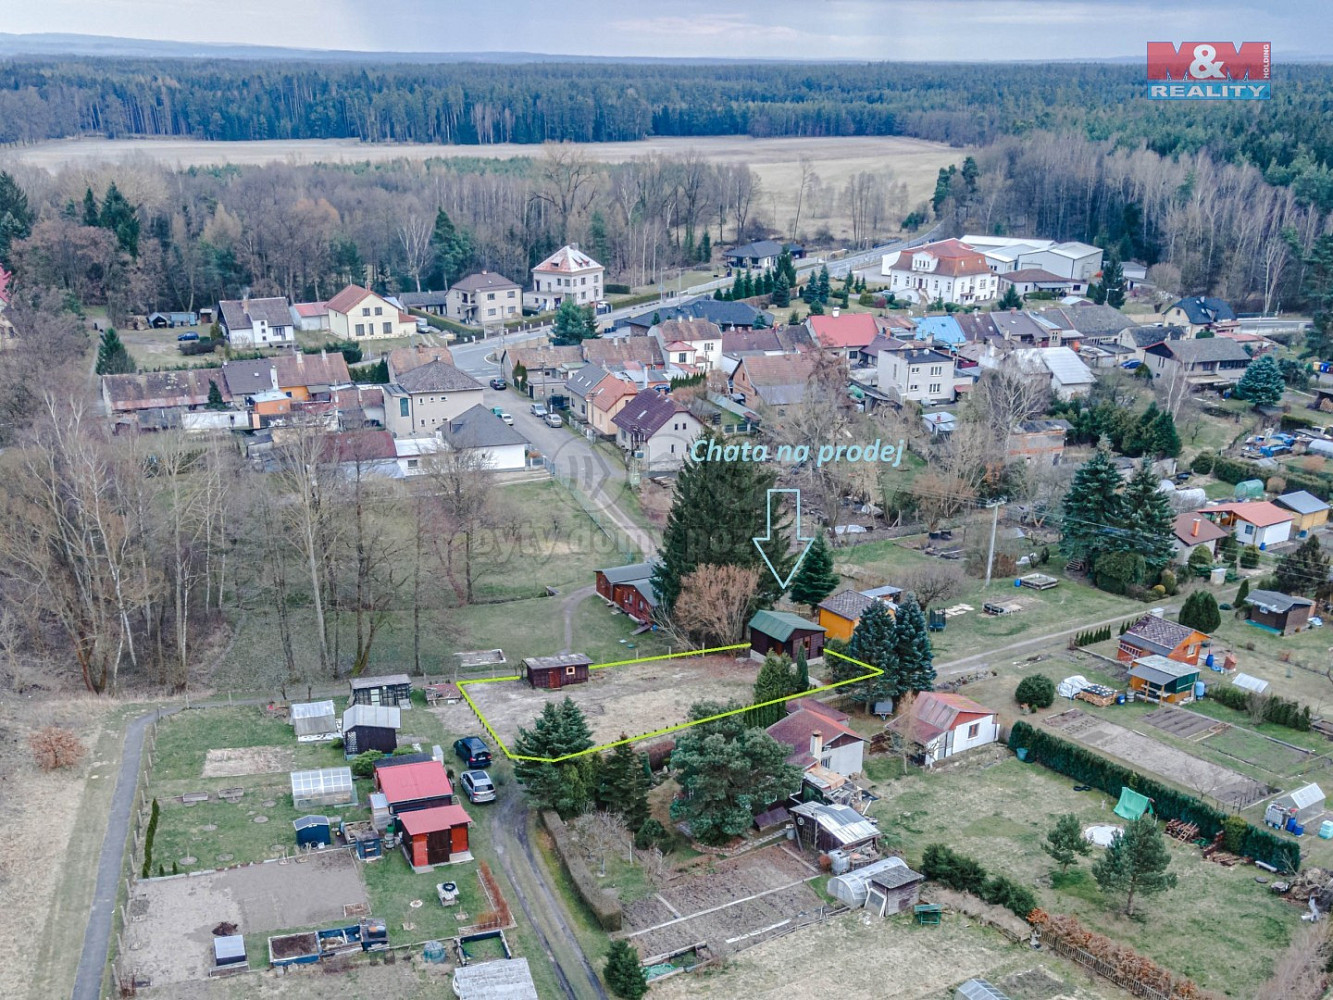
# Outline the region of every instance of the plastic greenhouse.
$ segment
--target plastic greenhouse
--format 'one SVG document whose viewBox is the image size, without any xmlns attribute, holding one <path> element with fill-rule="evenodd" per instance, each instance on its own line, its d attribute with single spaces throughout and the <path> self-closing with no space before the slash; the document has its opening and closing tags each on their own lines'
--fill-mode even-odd
<svg viewBox="0 0 1333 1000">
<path fill-rule="evenodd" d="M 357 799 L 350 766 L 324 769 L 292 772 L 290 776 L 294 806 L 299 810 L 323 806 L 354 804 Z"/>
</svg>

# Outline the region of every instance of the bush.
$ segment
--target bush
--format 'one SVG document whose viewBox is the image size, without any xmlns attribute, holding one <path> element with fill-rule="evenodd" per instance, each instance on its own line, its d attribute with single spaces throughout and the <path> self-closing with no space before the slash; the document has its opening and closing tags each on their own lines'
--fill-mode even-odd
<svg viewBox="0 0 1333 1000">
<path fill-rule="evenodd" d="M 44 772 L 73 766 L 79 762 L 86 753 L 86 749 L 79 739 L 72 731 L 56 726 L 47 726 L 29 736 L 29 746 L 32 751 L 36 763 Z"/>
<path fill-rule="evenodd" d="M 1252 545 L 1248 545 L 1241 550 L 1240 557 L 1240 564 L 1241 568 L 1250 569 L 1257 568 L 1260 561 L 1260 551 L 1257 546 Z"/>
<path fill-rule="evenodd" d="M 362 778 L 369 778 L 373 776 L 375 763 L 386 755 L 377 750 L 369 750 L 354 757 L 350 766 L 354 776 Z"/>
<path fill-rule="evenodd" d="M 667 831 L 661 822 L 654 818 L 650 817 L 639 827 L 634 836 L 634 845 L 636 849 L 647 850 L 654 846 L 660 846 L 667 838 Z"/>
<path fill-rule="evenodd" d="M 1310 730 L 1311 710 L 1298 702 L 1273 695 L 1259 694 L 1229 685 L 1218 685 L 1208 689 L 1208 696 L 1219 703 L 1238 712 L 1243 712 L 1260 721 L 1303 732 Z"/>
<path fill-rule="evenodd" d="M 1316 422 L 1308 418 L 1293 414 L 1283 414 L 1279 421 L 1280 429 L 1284 431 L 1294 431 L 1317 426 Z"/>
<path fill-rule="evenodd" d="M 1215 457 L 1211 452 L 1203 452 L 1194 457 L 1190 464 L 1190 468 L 1191 472 L 1201 475 L 1207 475 L 1213 472 Z"/>
<path fill-rule="evenodd" d="M 1022 679 L 1019 683 L 1015 692 L 1015 699 L 1017 703 L 1041 709 L 1048 708 L 1053 703 L 1056 692 L 1054 682 L 1049 678 L 1042 675 L 1032 675 Z"/>
<path fill-rule="evenodd" d="M 1002 876 L 988 876 L 980 863 L 969 857 L 958 854 L 942 844 L 930 844 L 924 850 L 920 871 L 929 878 L 957 891 L 968 892 L 991 904 L 1003 906 L 1025 919 L 1037 906 L 1037 900 L 1029 889 Z"/>
<path fill-rule="evenodd" d="M 1166 596 L 1175 595 L 1178 590 L 1178 579 L 1176 573 L 1168 568 L 1161 571 L 1159 578 L 1159 584 L 1163 589 Z"/>
<path fill-rule="evenodd" d="M 1244 841 L 1245 834 L 1249 825 L 1243 816 L 1236 815 L 1226 816 L 1222 823 L 1223 835 L 1223 846 L 1229 852 L 1239 854 Z"/>
<path fill-rule="evenodd" d="M 623 283 L 605 283 L 603 292 L 607 295 L 627 295 L 631 294 L 632 290 L 631 286 Z"/>
</svg>

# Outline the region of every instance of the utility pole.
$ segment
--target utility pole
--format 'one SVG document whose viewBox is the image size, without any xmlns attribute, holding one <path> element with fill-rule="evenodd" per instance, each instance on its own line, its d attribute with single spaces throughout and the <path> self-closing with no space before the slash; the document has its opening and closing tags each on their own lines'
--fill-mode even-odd
<svg viewBox="0 0 1333 1000">
<path fill-rule="evenodd" d="M 993 562 L 998 524 L 998 510 L 1007 502 L 1004 498 L 989 502 L 987 506 L 992 509 L 993 515 L 985 579 L 986 588 L 991 584 Z"/>
</svg>

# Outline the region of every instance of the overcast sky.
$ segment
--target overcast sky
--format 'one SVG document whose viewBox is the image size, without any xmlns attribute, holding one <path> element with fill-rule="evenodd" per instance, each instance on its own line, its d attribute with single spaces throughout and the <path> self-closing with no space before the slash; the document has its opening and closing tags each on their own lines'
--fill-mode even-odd
<svg viewBox="0 0 1333 1000">
<path fill-rule="evenodd" d="M 1022 60 L 1142 57 L 1146 41 L 1273 41 L 1273 60 L 1333 56 L 1333 34 L 1326 0 L 1273 0 L 1261 5 L 1224 0 L 971 0 L 765 0 L 761 3 L 724 3 L 713 0 L 491 0 L 477 4 L 454 0 L 0 0 L 0 32 L 60 32 L 193 42 L 217 42 L 374 51 L 515 51 L 585 55 L 829 58 L 873 60 Z"/>
</svg>

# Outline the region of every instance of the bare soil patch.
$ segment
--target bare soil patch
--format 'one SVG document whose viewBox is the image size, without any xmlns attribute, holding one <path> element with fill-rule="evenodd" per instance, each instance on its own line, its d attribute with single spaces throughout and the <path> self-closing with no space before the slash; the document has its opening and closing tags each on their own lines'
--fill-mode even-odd
<svg viewBox="0 0 1333 1000">
<path fill-rule="evenodd" d="M 444 966 L 422 966 L 415 962 L 397 960 L 392 965 L 361 960 L 344 962 L 323 961 L 317 966 L 291 968 L 284 972 L 270 971 L 212 980 L 173 984 L 141 991 L 139 995 L 154 1000 L 254 1000 L 259 997 L 280 1000 L 328 1000 L 329 996 L 350 997 L 372 997 L 376 1000 L 433 1000 L 450 994 Z"/>
<path fill-rule="evenodd" d="M 131 918 L 125 929 L 121 967 L 150 978 L 154 986 L 206 978 L 211 961 L 212 928 L 224 920 L 236 924 L 242 934 L 268 933 L 342 920 L 345 905 L 369 902 L 356 862 L 348 852 L 328 852 L 297 861 L 264 864 L 195 876 L 138 882 L 131 901 Z M 249 955 L 252 966 L 266 964 L 267 956 Z"/>
<path fill-rule="evenodd" d="M 531 727 L 546 703 L 570 698 L 583 710 L 597 744 L 615 741 L 622 733 L 633 737 L 685 721 L 690 704 L 706 700 L 724 703 L 733 699 L 744 705 L 750 704 L 759 663 L 722 656 L 685 657 L 593 670 L 589 681 L 554 691 L 530 688 L 525 680 L 469 685 L 467 690 L 486 719 L 505 744 L 511 746 L 519 727 Z M 434 709 L 449 732 L 466 731 L 477 724 L 466 702 Z"/>
<path fill-rule="evenodd" d="M 245 748 L 209 749 L 202 772 L 203 778 L 231 777 L 289 771 L 294 768 L 295 754 L 290 748 L 272 747 L 249 747 Z"/>
<path fill-rule="evenodd" d="M 1215 729 L 1219 729 L 1227 725 L 1196 713 L 1168 707 L 1163 707 L 1143 717 L 1143 721 L 1163 731 L 1182 739 L 1191 739 Z"/>
</svg>

